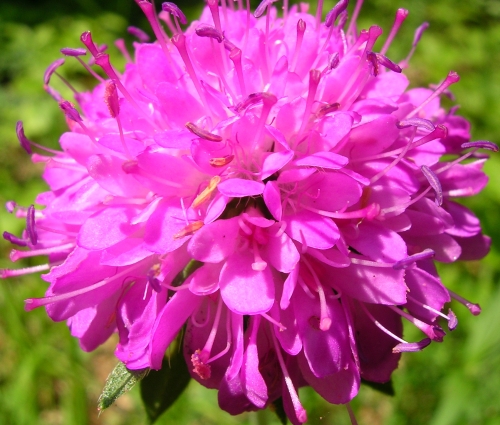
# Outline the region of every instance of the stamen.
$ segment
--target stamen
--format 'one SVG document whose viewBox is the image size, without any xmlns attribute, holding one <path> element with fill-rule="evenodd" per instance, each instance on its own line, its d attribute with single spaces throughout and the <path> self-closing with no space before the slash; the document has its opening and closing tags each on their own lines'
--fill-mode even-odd
<svg viewBox="0 0 500 425">
<path fill-rule="evenodd" d="M 358 423 L 355 416 L 353 411 L 350 405 L 350 403 L 346 403 L 345 405 L 348 412 L 351 423 L 351 425 L 358 425 Z"/>
<path fill-rule="evenodd" d="M 78 123 L 92 142 L 97 143 L 94 136 L 83 122 L 83 121 L 79 113 L 73 105 L 68 101 L 64 100 L 59 102 L 59 106 L 67 118 Z"/>
<path fill-rule="evenodd" d="M 412 47 L 407 57 L 402 61 L 401 61 L 400 65 L 403 69 L 407 67 L 410 60 L 413 55 L 418 44 L 421 38 L 424 31 L 429 27 L 429 22 L 425 22 L 419 26 L 416 30 L 414 36 Z"/>
<path fill-rule="evenodd" d="M 219 142 L 223 140 L 221 136 L 211 133 L 199 127 L 193 123 L 189 122 L 188 121 L 185 125 L 188 130 L 197 136 L 203 139 L 214 142 Z"/>
<path fill-rule="evenodd" d="M 203 24 L 198 27 L 197 27 L 195 31 L 198 36 L 203 37 L 208 37 L 214 39 L 219 43 L 221 43 L 224 39 L 224 37 L 222 33 L 214 27 L 213 27 L 209 25 Z"/>
<path fill-rule="evenodd" d="M 435 201 L 437 206 L 441 206 L 443 201 L 443 193 L 441 185 L 439 180 L 436 174 L 426 165 L 422 165 L 421 170 L 424 175 L 435 192 L 436 193 L 436 197 Z"/>
<path fill-rule="evenodd" d="M 317 90 L 321 76 L 321 72 L 316 69 L 312 69 L 309 73 L 309 87 L 307 99 L 301 126 L 295 140 L 300 140 L 301 137 L 309 121 Z"/>
<path fill-rule="evenodd" d="M 179 239 L 184 237 L 193 235 L 196 231 L 203 227 L 204 224 L 205 223 L 201 220 L 190 223 L 181 230 L 173 235 L 173 239 Z"/>
<path fill-rule="evenodd" d="M 267 8 L 277 1 L 278 0 L 262 0 L 258 7 L 256 9 L 254 13 L 254 17 L 256 18 L 260 18 L 266 11 Z"/>
<path fill-rule="evenodd" d="M 186 71 L 187 71 L 195 87 L 202 102 L 205 106 L 207 110 L 209 109 L 207 103 L 206 99 L 199 80 L 190 59 L 186 45 L 186 38 L 182 32 L 180 32 L 173 36 L 172 41 L 176 47 L 186 67 Z"/>
<path fill-rule="evenodd" d="M 232 162 L 235 157 L 234 155 L 226 155 L 226 156 L 218 158 L 212 158 L 209 160 L 209 164 L 214 167 L 222 167 L 227 165 Z"/>
<path fill-rule="evenodd" d="M 337 111 L 340 107 L 340 104 L 338 103 L 334 103 L 330 104 L 327 104 L 321 107 L 316 114 L 317 117 L 320 118 L 328 114 L 329 113 Z"/>
<path fill-rule="evenodd" d="M 328 314 L 328 307 L 326 303 L 326 299 L 323 287 L 316 273 L 307 259 L 303 256 L 302 261 L 307 267 L 313 278 L 314 282 L 316 286 L 316 292 L 318 293 L 320 301 L 320 318 L 319 329 L 323 331 L 329 330 L 332 322 Z"/>
<path fill-rule="evenodd" d="M 237 75 L 240 88 L 241 95 L 246 98 L 246 88 L 241 59 L 242 55 L 241 49 L 235 47 L 231 49 L 229 56 L 230 60 L 233 62 L 235 70 Z"/>
<path fill-rule="evenodd" d="M 480 149 L 486 149 L 494 152 L 498 152 L 499 148 L 498 147 L 495 143 L 488 141 L 484 140 L 480 140 L 478 141 L 466 142 L 461 145 L 462 150 L 463 149 L 473 148 Z"/>
<path fill-rule="evenodd" d="M 306 30 L 306 24 L 304 20 L 300 19 L 297 23 L 297 35 L 295 47 L 293 55 L 292 64 L 291 62 L 290 72 L 295 72 L 295 68 L 297 63 L 297 59 L 298 59 L 300 53 L 303 40 L 304 34 Z"/>
<path fill-rule="evenodd" d="M 450 331 L 453 331 L 458 325 L 458 321 L 457 317 L 454 312 L 450 309 L 448 311 L 449 322 L 448 320 L 448 327 Z"/>
<path fill-rule="evenodd" d="M 385 333 L 401 343 L 402 344 L 407 345 L 411 345 L 412 343 L 407 342 L 390 331 L 379 322 L 374 317 L 369 311 L 366 307 L 363 302 L 359 302 L 359 304 L 363 310 L 376 326 Z M 393 351 L 394 353 L 394 348 Z"/>
<path fill-rule="evenodd" d="M 5 207 L 8 213 L 13 213 L 17 207 L 17 203 L 16 202 L 11 200 L 12 201 L 8 201 L 5 203 Z"/>
<path fill-rule="evenodd" d="M 450 71 L 448 75 L 445 79 L 431 95 L 423 102 L 411 112 L 406 116 L 406 119 L 412 117 L 416 115 L 430 102 L 435 98 L 441 94 L 450 86 L 455 83 L 459 81 L 460 77 L 456 72 Z"/>
<path fill-rule="evenodd" d="M 208 186 L 198 195 L 196 197 L 193 202 L 191 206 L 192 208 L 196 208 L 205 202 L 209 199 L 211 195 L 217 187 L 221 180 L 220 176 L 215 176 L 210 179 Z"/>
<path fill-rule="evenodd" d="M 265 313 L 263 313 L 259 314 L 271 323 L 278 327 L 280 330 L 280 332 L 284 331 L 287 329 L 284 325 L 277 321 L 267 314 Z"/>
<path fill-rule="evenodd" d="M 266 262 L 261 258 L 259 250 L 258 243 L 255 238 L 253 238 L 252 243 L 253 252 L 254 256 L 254 261 L 251 266 L 254 271 L 261 271 L 265 270 L 267 266 L 267 262 Z"/>
<path fill-rule="evenodd" d="M 53 253 L 62 252 L 71 249 L 75 247 L 75 243 L 69 243 L 65 245 L 59 245 L 54 247 L 35 250 L 24 251 L 16 250 L 12 250 L 9 257 L 12 262 L 16 261 L 23 258 L 27 258 L 44 255 L 48 255 Z"/>
<path fill-rule="evenodd" d="M 80 37 L 80 39 L 84 45 L 85 45 L 92 55 L 92 56 L 96 56 L 100 53 L 92 39 L 91 32 L 89 31 L 85 31 L 87 32 L 82 33 Z"/>
<path fill-rule="evenodd" d="M 63 55 L 75 57 L 82 66 L 95 78 L 99 81 L 102 82 L 105 80 L 89 67 L 89 65 L 83 61 L 80 57 L 86 55 L 87 51 L 85 49 L 81 48 L 63 48 L 60 50 Z"/>
<path fill-rule="evenodd" d="M 388 305 L 388 307 L 392 310 L 406 319 L 415 326 L 427 335 L 431 339 L 438 342 L 442 342 L 443 338 L 446 334 L 442 328 L 436 325 L 430 325 L 414 317 L 397 307 Z"/>
<path fill-rule="evenodd" d="M 179 25 L 179 20 L 181 24 L 186 25 L 187 21 L 186 17 L 181 10 L 177 5 L 171 2 L 165 2 L 163 3 L 162 4 L 162 10 L 173 15 L 176 26 L 178 32 L 182 32 L 182 30 Z"/>
<path fill-rule="evenodd" d="M 57 69 L 65 63 L 65 59 L 61 58 L 60 58 L 51 63 L 47 68 L 44 74 L 44 84 L 47 85 L 50 83 L 51 76 L 55 73 Z"/>
<path fill-rule="evenodd" d="M 436 253 L 431 249 L 426 249 L 421 252 L 416 254 L 410 255 L 407 257 L 394 263 L 393 269 L 398 270 L 406 269 L 413 264 L 418 261 L 426 259 L 433 258 Z"/>
<path fill-rule="evenodd" d="M 141 29 L 137 27 L 133 26 L 129 26 L 127 29 L 127 32 L 138 39 L 141 43 L 147 43 L 150 39 L 149 35 Z"/>
<path fill-rule="evenodd" d="M 477 304 L 471 302 L 452 291 L 452 290 L 448 289 L 448 291 L 451 297 L 467 307 L 471 313 L 475 316 L 479 315 L 481 312 L 481 307 Z"/>
<path fill-rule="evenodd" d="M 390 46 L 390 45 L 398 32 L 402 24 L 407 17 L 410 11 L 401 8 L 397 10 L 394 22 L 390 32 L 387 39 L 384 44 L 379 54 L 385 55 Z"/>
<path fill-rule="evenodd" d="M 322 210 L 317 209 L 309 206 L 310 205 L 301 204 L 301 207 L 317 214 L 327 217 L 338 219 L 367 218 L 365 219 L 371 220 L 380 214 L 380 205 L 377 203 L 372 203 L 366 207 L 358 210 L 346 212 L 333 212 Z"/>
<path fill-rule="evenodd" d="M 32 245 L 36 245 L 38 240 L 38 238 L 35 223 L 35 209 L 33 204 L 28 207 L 26 218 L 26 228 L 28 236 L 29 239 Z"/>
<path fill-rule="evenodd" d="M 428 346 L 431 342 L 432 340 L 430 338 L 426 338 L 418 342 L 412 343 L 402 343 L 395 346 L 392 350 L 393 353 L 412 352 L 417 352 L 422 350 Z"/>
<path fill-rule="evenodd" d="M 272 329 L 270 329 L 270 334 L 271 334 L 275 350 L 281 370 L 282 370 L 283 378 L 287 387 L 292 403 L 295 413 L 300 423 L 305 423 L 307 420 L 307 414 L 305 410 L 301 404 L 298 394 L 296 390 L 286 367 L 281 350 L 276 337 Z"/>
<path fill-rule="evenodd" d="M 3 279 L 20 276 L 28 274 L 36 273 L 46 271 L 51 269 L 51 265 L 47 264 L 43 264 L 41 265 L 18 269 L 0 269 L 0 278 Z"/>
<path fill-rule="evenodd" d="M 16 124 L 16 134 L 21 146 L 27 153 L 31 155 L 32 154 L 32 150 L 30 144 L 30 142 L 25 135 L 22 121 L 18 121 Z"/>
<path fill-rule="evenodd" d="M 28 245 L 26 241 L 26 240 L 20 238 L 9 232 L 5 231 L 3 233 L 3 238 L 12 244 L 22 247 L 24 247 Z"/>
<path fill-rule="evenodd" d="M 222 28 L 221 24 L 219 11 L 218 0 L 208 0 L 207 3 L 213 18 L 214 24 L 217 30 L 222 34 Z"/>
<path fill-rule="evenodd" d="M 325 20 L 325 26 L 327 27 L 331 27 L 335 22 L 338 16 L 347 8 L 349 1 L 350 0 L 340 0 L 332 9 L 331 11 L 327 13 Z"/>
<path fill-rule="evenodd" d="M 440 311 L 437 310 L 428 305 L 423 303 L 415 298 L 409 295 L 407 295 L 407 300 L 411 300 L 413 302 L 417 304 L 421 307 L 438 315 L 449 321 L 452 319 L 445 314 Z M 451 311 L 451 310 L 452 309 L 448 310 Z"/>
<path fill-rule="evenodd" d="M 114 43 L 115 45 L 122 54 L 127 62 L 129 63 L 133 63 L 133 60 L 128 51 L 125 43 L 124 39 L 117 39 Z"/>
<path fill-rule="evenodd" d="M 316 29 L 318 32 L 322 21 L 322 17 L 323 5 L 324 0 L 318 0 L 317 4 L 316 17 Z"/>
<path fill-rule="evenodd" d="M 413 126 L 418 128 L 422 128 L 430 131 L 434 131 L 436 127 L 434 125 L 431 121 L 426 119 L 414 117 L 415 118 L 411 118 L 403 120 L 397 122 L 396 125 L 399 129 L 407 128 Z"/>
</svg>

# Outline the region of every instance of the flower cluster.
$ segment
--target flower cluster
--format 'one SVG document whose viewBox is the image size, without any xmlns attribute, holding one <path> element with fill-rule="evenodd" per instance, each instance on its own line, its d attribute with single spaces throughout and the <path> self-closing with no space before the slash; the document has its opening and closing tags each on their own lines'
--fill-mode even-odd
<svg viewBox="0 0 500 425">
<path fill-rule="evenodd" d="M 453 297 L 478 315 L 480 308 L 450 291 L 441 283 L 433 262 L 480 259 L 488 252 L 489 239 L 481 233 L 479 221 L 469 210 L 451 199 L 477 194 L 488 181 L 482 170 L 486 156 L 477 149 L 497 150 L 491 142 L 471 142 L 468 121 L 440 107 L 440 98 L 459 77 L 452 71 L 436 89 L 412 88 L 403 72 L 426 24 L 417 29 L 411 54 L 397 65 L 385 55 L 408 11 L 398 9 L 393 27 L 379 52 L 372 51 L 383 30 L 376 26 L 356 32 L 357 7 L 349 20 L 346 0 L 341 0 L 321 21 L 322 1 L 313 16 L 305 4 L 284 6 L 282 14 L 267 0 L 252 14 L 241 2 L 209 0 L 200 18 L 183 31 L 187 20 L 176 4 L 165 2 L 158 16 L 150 0 L 135 0 L 150 22 L 157 41 L 149 43 L 147 35 L 133 26 L 128 30 L 138 38 L 132 59 L 123 41 L 116 42 L 128 62 L 122 74 L 111 65 L 109 56 L 86 31 L 80 38 L 85 48 L 64 48 L 61 53 L 78 61 L 99 81 L 93 92 L 74 94 L 77 107 L 63 98 L 50 84 L 65 59 L 54 61 L 45 74 L 45 89 L 57 100 L 71 130 L 60 137 L 61 151 L 52 151 L 27 140 L 21 121 L 17 127 L 18 139 L 35 162 L 45 162 L 44 178 L 50 189 L 35 200 L 43 209 L 8 204 L 8 208 L 27 221 L 22 237 L 4 232 L 4 239 L 28 249 L 12 251 L 11 260 L 47 254 L 48 264 L 32 268 L 2 271 L 2 278 L 41 271 L 49 286 L 45 298 L 26 300 L 28 310 L 44 305 L 51 319 L 66 322 L 84 350 L 93 350 L 117 331 L 120 339 L 115 354 L 129 369 L 160 368 L 167 348 L 185 325 L 183 350 L 193 378 L 206 387 L 218 389 L 220 407 L 232 414 L 263 408 L 280 397 L 291 423 L 304 423 L 307 417 L 296 390 L 307 384 L 331 403 L 346 404 L 358 393 L 361 379 L 386 383 L 404 351 L 418 351 L 446 335 L 438 320 L 446 319 L 450 331 L 457 325 L 456 316 L 443 308 Z M 410 342 L 402 339 L 402 318 L 411 322 L 424 333 L 422 341 Z M 90 66 L 81 58 L 90 53 Z"/>
</svg>

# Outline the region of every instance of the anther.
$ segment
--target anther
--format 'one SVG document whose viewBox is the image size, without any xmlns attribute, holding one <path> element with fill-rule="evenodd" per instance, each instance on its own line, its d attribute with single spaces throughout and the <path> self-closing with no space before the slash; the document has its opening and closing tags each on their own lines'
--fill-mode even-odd
<svg viewBox="0 0 500 425">
<path fill-rule="evenodd" d="M 85 56 L 87 52 L 86 49 L 82 48 L 72 48 L 66 47 L 68 48 L 64 48 L 60 49 L 60 51 L 63 55 L 68 56 L 76 57 L 81 56 Z"/>
<path fill-rule="evenodd" d="M 325 26 L 329 28 L 330 27 L 334 24 L 338 16 L 347 8 L 349 1 L 350 0 L 340 0 L 332 9 L 331 11 L 327 13 L 325 20 Z"/>
<path fill-rule="evenodd" d="M 188 122 L 185 125 L 188 130 L 200 138 L 210 141 L 215 142 L 219 142 L 223 140 L 221 136 L 211 133 L 197 126 L 194 123 Z"/>
<path fill-rule="evenodd" d="M 412 343 L 401 343 L 395 346 L 392 350 L 393 353 L 412 352 L 416 352 L 420 351 L 425 348 L 430 344 L 432 340 L 430 338 L 426 338 L 418 342 Z"/>
<path fill-rule="evenodd" d="M 28 245 L 26 241 L 25 240 L 18 237 L 9 232 L 5 231 L 3 233 L 3 238 L 12 244 L 19 246 L 24 247 Z"/>
<path fill-rule="evenodd" d="M 209 160 L 209 164 L 214 167 L 223 167 L 227 165 L 232 162 L 235 156 L 233 155 L 226 155 L 226 156 L 218 158 L 212 158 Z"/>
<path fill-rule="evenodd" d="M 36 245 L 38 240 L 37 231 L 36 232 L 35 221 L 35 210 L 34 205 L 30 205 L 30 206 L 27 211 L 26 222 L 26 228 L 28 236 L 29 239 L 32 245 Z"/>
<path fill-rule="evenodd" d="M 73 105 L 68 101 L 64 100 L 59 103 L 59 105 L 60 109 L 64 112 L 65 116 L 75 122 L 80 123 L 82 122 L 82 119 L 79 113 Z"/>
<path fill-rule="evenodd" d="M 28 154 L 32 154 L 32 150 L 31 147 L 30 142 L 25 135 L 22 121 L 18 121 L 16 124 L 16 134 L 20 143 L 21 146 Z"/>
<path fill-rule="evenodd" d="M 51 63 L 47 68 L 44 74 L 44 84 L 47 85 L 50 83 L 51 76 L 55 73 L 57 69 L 65 63 L 65 59 L 61 58 L 60 58 Z"/>
<path fill-rule="evenodd" d="M 448 327 L 450 331 L 453 331 L 458 325 L 458 320 L 454 312 L 450 309 L 448 311 L 448 316 L 449 318 L 448 323 Z"/>
<path fill-rule="evenodd" d="M 319 118 L 320 118 L 328 114 L 329 113 L 337 111 L 340 107 L 340 104 L 338 103 L 333 103 L 331 104 L 327 104 L 323 106 L 316 112 L 316 116 Z"/>
<path fill-rule="evenodd" d="M 187 21 L 186 17 L 181 10 L 177 5 L 171 2 L 166 2 L 162 3 L 162 10 L 173 15 L 176 26 L 178 32 L 181 33 L 182 31 L 180 27 L 179 22 L 179 20 L 182 25 L 187 25 Z"/>
<path fill-rule="evenodd" d="M 481 312 L 481 307 L 477 304 L 471 302 L 452 291 L 452 290 L 448 289 L 448 291 L 451 297 L 467 307 L 471 313 L 475 316 L 479 315 Z"/>
<path fill-rule="evenodd" d="M 196 197 L 191 206 L 192 208 L 196 208 L 205 202 L 209 199 L 211 195 L 217 187 L 221 180 L 220 176 L 215 176 L 213 177 L 212 177 L 207 187 Z"/>
<path fill-rule="evenodd" d="M 293 54 L 291 66 L 290 68 L 291 72 L 294 72 L 300 52 L 303 40 L 304 34 L 306 30 L 306 23 L 304 20 L 300 19 L 297 23 L 297 35 L 294 53 Z"/>
<path fill-rule="evenodd" d="M 403 259 L 398 261 L 392 265 L 393 269 L 398 270 L 407 269 L 411 265 L 418 261 L 426 259 L 433 258 L 435 254 L 434 250 L 429 249 L 425 249 L 425 250 L 419 253 L 411 255 Z"/>
<path fill-rule="evenodd" d="M 256 18 L 260 18 L 265 13 L 267 8 L 277 1 L 278 0 L 263 0 L 256 9 L 254 13 L 254 17 Z"/>
<path fill-rule="evenodd" d="M 484 149 L 489 150 L 494 152 L 498 152 L 499 148 L 498 147 L 495 143 L 488 141 L 482 140 L 478 140 L 480 141 L 475 141 L 463 143 L 461 146 L 462 149 L 475 148 L 480 149 Z"/>
<path fill-rule="evenodd" d="M 173 239 L 179 239 L 184 237 L 193 235 L 196 231 L 203 227 L 204 223 L 204 222 L 200 220 L 191 223 L 186 226 L 178 232 L 173 235 Z"/>
<path fill-rule="evenodd" d="M 223 34 L 214 27 L 209 25 L 204 24 L 197 27 L 195 31 L 198 36 L 203 37 L 208 37 L 214 39 L 219 43 L 221 43 L 224 39 L 224 38 Z"/>
<path fill-rule="evenodd" d="M 443 201 L 443 193 L 442 189 L 441 184 L 436 174 L 426 165 L 422 165 L 421 170 L 424 175 L 432 188 L 435 191 L 436 197 L 435 201 L 437 206 L 441 206 Z"/>
<path fill-rule="evenodd" d="M 150 39 L 149 35 L 141 29 L 134 26 L 129 26 L 127 29 L 128 33 L 137 38 L 140 42 L 145 43 L 149 41 Z"/>
<path fill-rule="evenodd" d="M 430 131 L 434 131 L 435 127 L 433 123 L 429 120 L 421 118 L 413 117 L 414 118 L 405 119 L 397 122 L 396 126 L 400 129 L 407 128 L 413 126 L 418 128 L 422 128 Z"/>
</svg>

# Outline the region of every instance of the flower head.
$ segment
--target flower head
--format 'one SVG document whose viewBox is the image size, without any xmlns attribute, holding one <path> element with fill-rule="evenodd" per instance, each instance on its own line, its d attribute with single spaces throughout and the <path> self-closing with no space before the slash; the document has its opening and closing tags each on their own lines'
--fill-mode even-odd
<svg viewBox="0 0 500 425">
<path fill-rule="evenodd" d="M 444 317 L 451 331 L 458 325 L 453 311 L 442 312 L 452 297 L 478 315 L 479 307 L 448 290 L 440 280 L 432 260 L 447 262 L 482 258 L 488 251 L 489 239 L 483 235 L 477 218 L 452 198 L 477 194 L 487 182 L 479 149 L 498 150 L 490 141 L 470 142 L 469 125 L 463 118 L 440 107 L 440 97 L 459 77 L 452 71 L 436 89 L 412 88 L 403 72 L 412 54 L 398 64 L 385 55 L 408 11 L 398 10 L 393 28 L 380 52 L 372 51 L 383 30 L 376 26 L 356 33 L 355 18 L 347 19 L 347 1 L 341 0 L 321 22 L 322 6 L 313 17 L 304 3 L 285 8 L 281 15 L 270 1 L 264 0 L 253 15 L 242 6 L 209 0 L 199 20 L 182 29 L 188 20 L 174 3 L 164 2 L 159 16 L 168 29 L 163 28 L 149 0 L 135 0 L 151 23 L 157 41 L 150 43 L 144 32 L 131 26 L 128 31 L 141 40 L 134 44 L 134 61 L 120 44 L 129 61 L 121 74 L 112 65 L 104 48 L 95 44 L 89 31 L 80 36 L 86 49 L 64 48 L 61 53 L 82 63 L 98 80 L 94 91 L 76 94 L 74 105 L 49 86 L 64 60 L 56 60 L 45 73 L 45 89 L 57 100 L 71 130 L 60 137 L 61 151 L 53 152 L 28 141 L 21 122 L 15 127 L 21 144 L 34 160 L 46 162 L 44 177 L 50 188 L 35 200 L 46 208 L 8 206 L 26 221 L 26 231 L 20 237 L 4 232 L 4 239 L 27 249 L 12 251 L 12 259 L 47 254 L 48 264 L 29 269 L 1 271 L 3 278 L 42 270 L 49 285 L 45 298 L 26 300 L 27 310 L 44 305 L 52 320 L 65 320 L 85 351 L 94 349 L 116 331 L 120 339 L 115 354 L 129 369 L 160 368 L 167 348 L 185 324 L 184 355 L 193 378 L 209 388 L 218 388 L 220 406 L 232 414 L 263 408 L 282 396 L 287 417 L 295 424 L 307 421 L 297 393 L 298 386 L 309 385 L 331 403 L 348 403 L 357 393 L 362 379 L 386 383 L 404 351 L 418 351 L 446 335 L 437 320 Z M 402 338 L 402 318 L 411 322 L 424 333 L 422 341 L 408 342 Z M 105 75 L 104 79 L 79 58 L 88 52 Z M 418 28 L 412 52 L 426 26 Z"/>
</svg>

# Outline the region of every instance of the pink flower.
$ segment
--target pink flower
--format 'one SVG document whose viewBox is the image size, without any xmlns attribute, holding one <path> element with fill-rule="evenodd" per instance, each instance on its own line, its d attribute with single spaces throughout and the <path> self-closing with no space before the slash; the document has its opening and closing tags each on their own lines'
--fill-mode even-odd
<svg viewBox="0 0 500 425">
<path fill-rule="evenodd" d="M 393 29 L 380 52 L 371 51 L 382 31 L 378 26 L 356 33 L 356 19 L 347 20 L 347 1 L 340 1 L 321 23 L 322 1 L 315 17 L 304 3 L 285 8 L 282 15 L 266 0 L 253 15 L 239 4 L 209 1 L 200 18 L 183 31 L 187 19 L 173 3 L 164 3 L 159 18 L 166 23 L 167 36 L 149 0 L 135 0 L 150 21 L 157 40 L 151 44 L 137 27 L 128 30 L 142 41 L 134 44 L 134 61 L 122 43 L 117 44 L 129 60 L 123 73 L 116 72 L 103 48 L 96 45 L 88 31 L 80 37 L 87 50 L 64 48 L 63 54 L 78 59 L 99 81 L 93 92 L 76 94 L 76 107 L 50 87 L 51 77 L 64 60 L 54 61 L 45 74 L 45 88 L 58 102 L 71 130 L 60 137 L 61 151 L 53 152 L 27 140 L 21 121 L 16 128 L 19 140 L 34 161 L 46 163 L 44 178 L 50 190 L 36 197 L 42 209 L 8 206 L 27 221 L 26 230 L 21 237 L 4 232 L 4 239 L 28 249 L 12 251 L 11 259 L 47 254 L 48 264 L 27 269 L 2 271 L 3 278 L 42 270 L 49 285 L 45 298 L 26 300 L 27 310 L 44 305 L 51 319 L 66 322 L 84 350 L 93 350 L 115 332 L 120 335 L 116 355 L 129 369 L 160 368 L 167 348 L 185 324 L 184 355 L 194 379 L 207 387 L 218 389 L 220 407 L 232 414 L 263 408 L 282 396 L 287 417 L 295 424 L 307 421 L 296 388 L 309 384 L 330 403 L 347 404 L 358 392 L 361 380 L 388 382 L 403 351 L 418 351 L 446 335 L 437 320 L 445 318 L 451 331 L 458 325 L 454 313 L 443 308 L 453 297 L 478 315 L 480 307 L 445 289 L 433 263 L 478 259 L 487 254 L 490 244 L 474 214 L 451 199 L 479 193 L 488 181 L 481 168 L 486 158 L 478 149 L 498 150 L 490 141 L 470 142 L 469 125 L 464 119 L 440 107 L 440 96 L 460 78 L 452 71 L 436 89 L 412 88 L 403 72 L 412 54 L 397 64 L 385 55 L 408 11 L 398 9 Z M 425 334 L 421 341 L 409 342 L 402 338 L 402 317 L 411 322 Z M 107 76 L 104 80 L 79 58 L 88 51 Z M 417 30 L 412 52 L 425 28 L 425 24 Z"/>
</svg>

